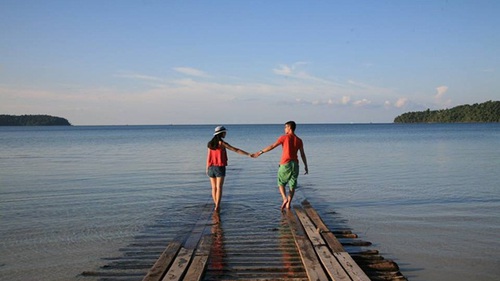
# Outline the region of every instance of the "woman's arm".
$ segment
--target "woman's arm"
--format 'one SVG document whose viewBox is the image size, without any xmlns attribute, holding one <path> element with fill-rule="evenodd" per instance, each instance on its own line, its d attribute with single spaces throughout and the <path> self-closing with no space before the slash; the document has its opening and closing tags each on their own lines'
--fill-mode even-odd
<svg viewBox="0 0 500 281">
<path fill-rule="evenodd" d="M 209 161 L 210 149 L 208 147 L 207 155 L 206 168 L 206 172 L 208 175 Z"/>
<path fill-rule="evenodd" d="M 229 144 L 225 142 L 220 143 L 226 148 L 230 150 L 239 154 L 247 156 L 251 156 L 250 153 L 247 152 L 241 149 L 234 147 Z"/>
</svg>

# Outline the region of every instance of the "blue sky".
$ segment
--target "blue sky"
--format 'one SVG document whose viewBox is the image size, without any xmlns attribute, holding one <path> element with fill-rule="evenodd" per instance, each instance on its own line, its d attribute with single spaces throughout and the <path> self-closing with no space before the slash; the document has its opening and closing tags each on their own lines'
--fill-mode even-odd
<svg viewBox="0 0 500 281">
<path fill-rule="evenodd" d="M 301 123 L 391 123 L 397 115 L 409 111 L 449 108 L 458 105 L 500 100 L 500 16 L 500 1 L 414 1 L 216 1 L 104 0 L 56 1 L 0 0 L 0 114 L 48 114 L 67 118 L 73 125 L 202 124 L 281 123 L 291 120 Z"/>
</svg>

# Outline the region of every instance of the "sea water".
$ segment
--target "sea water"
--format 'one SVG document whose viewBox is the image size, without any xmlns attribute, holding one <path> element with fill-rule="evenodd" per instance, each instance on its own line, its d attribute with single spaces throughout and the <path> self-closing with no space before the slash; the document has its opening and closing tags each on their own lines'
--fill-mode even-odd
<svg viewBox="0 0 500 281">
<path fill-rule="evenodd" d="M 210 201 L 210 187 L 205 174 L 206 146 L 215 126 L 209 125 L 173 126 L 0 127 L 0 280 L 91 280 L 80 276 L 81 272 L 95 269 L 104 264 L 103 258 L 119 255 L 119 249 L 130 243 L 136 235 L 147 232 L 147 226 L 158 220 L 168 225 L 167 238 L 179 235 L 195 222 L 201 206 Z M 500 276 L 500 260 L 497 255 L 500 245 L 500 124 L 298 124 L 296 132 L 303 140 L 309 165 L 309 174 L 299 176 L 299 193 L 309 200 L 328 224 L 333 224 L 332 213 L 341 217 L 349 227 L 363 239 L 372 242 L 385 258 L 396 261 L 404 275 L 413 280 L 498 280 Z M 230 152 L 223 204 L 256 210 L 261 203 L 280 205 L 275 176 L 280 153 L 278 148 L 253 160 Z M 254 153 L 274 142 L 283 131 L 283 124 L 270 125 L 228 125 L 227 143 Z M 255 188 L 262 186 L 273 189 L 275 199 Z"/>
</svg>

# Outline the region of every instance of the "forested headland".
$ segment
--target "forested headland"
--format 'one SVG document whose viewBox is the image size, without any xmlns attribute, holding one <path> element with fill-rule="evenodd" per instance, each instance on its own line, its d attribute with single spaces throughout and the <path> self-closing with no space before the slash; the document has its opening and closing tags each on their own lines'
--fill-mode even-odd
<svg viewBox="0 0 500 281">
<path fill-rule="evenodd" d="M 68 120 L 64 118 L 47 115 L 18 115 L 20 116 L 12 115 L 0 115 L 0 126 L 71 126 Z"/>
<path fill-rule="evenodd" d="M 500 101 L 488 101 L 483 103 L 470 105 L 461 105 L 449 109 L 433 110 L 428 109 L 425 111 L 404 113 L 398 116 L 394 119 L 394 123 L 477 123 L 500 122 Z"/>
</svg>

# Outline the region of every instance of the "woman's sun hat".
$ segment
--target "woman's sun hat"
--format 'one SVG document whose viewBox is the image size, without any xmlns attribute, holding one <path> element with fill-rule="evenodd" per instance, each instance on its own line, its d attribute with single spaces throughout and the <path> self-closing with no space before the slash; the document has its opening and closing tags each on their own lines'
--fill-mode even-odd
<svg viewBox="0 0 500 281">
<path fill-rule="evenodd" d="M 226 128 L 223 126 L 217 126 L 214 131 L 216 132 L 213 134 L 214 136 L 218 134 L 226 132 Z"/>
</svg>

